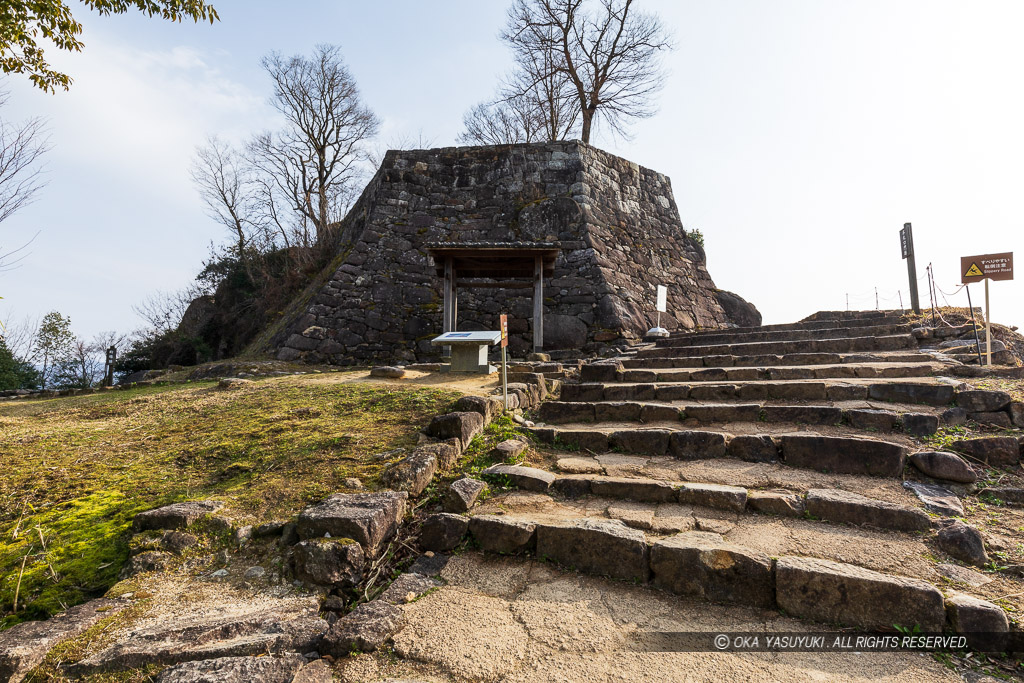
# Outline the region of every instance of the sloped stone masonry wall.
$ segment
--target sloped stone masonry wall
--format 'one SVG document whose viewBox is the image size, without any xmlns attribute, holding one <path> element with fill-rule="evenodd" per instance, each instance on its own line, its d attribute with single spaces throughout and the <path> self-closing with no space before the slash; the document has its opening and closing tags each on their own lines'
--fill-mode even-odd
<svg viewBox="0 0 1024 683">
<path fill-rule="evenodd" d="M 271 343 L 279 359 L 351 364 L 383 359 L 414 360 L 437 356 L 429 340 L 441 332 L 441 283 L 424 245 L 435 242 L 557 242 L 562 250 L 556 262 L 554 276 L 545 282 L 545 348 L 589 349 L 621 336 L 636 338 L 653 325 L 654 284 L 670 284 L 669 313 L 662 316 L 662 325 L 670 329 L 725 326 L 731 321 L 718 302 L 701 247 L 685 235 L 667 177 L 584 144 L 574 141 L 528 145 L 471 147 L 389 152 L 345 225 L 355 238 L 348 256 L 306 306 Z M 531 348 L 532 290 L 462 289 L 459 293 L 459 330 L 497 329 L 497 315 L 509 312 L 512 354 L 521 354 Z"/>
</svg>

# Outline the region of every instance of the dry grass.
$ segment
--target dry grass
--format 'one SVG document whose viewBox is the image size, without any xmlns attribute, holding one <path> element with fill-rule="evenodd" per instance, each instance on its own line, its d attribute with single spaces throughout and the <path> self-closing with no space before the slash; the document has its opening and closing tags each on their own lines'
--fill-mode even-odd
<svg viewBox="0 0 1024 683">
<path fill-rule="evenodd" d="M 372 487 L 389 459 L 374 459 L 375 454 L 416 444 L 417 432 L 431 416 L 443 411 L 459 394 L 446 389 L 346 382 L 346 372 L 330 376 L 309 376 L 266 379 L 240 390 L 222 391 L 212 382 L 145 388 L 79 397 L 10 403 L 0 406 L 0 462 L 4 475 L 0 483 L 0 627 L 27 617 L 41 617 L 103 592 L 112 585 L 127 554 L 127 530 L 134 513 L 177 500 L 212 497 L 226 501 L 229 516 L 251 521 L 290 517 L 308 503 L 343 487 L 344 478 L 356 476 Z M 11 613 L 19 566 L 29 556 L 20 589 L 20 613 Z"/>
</svg>

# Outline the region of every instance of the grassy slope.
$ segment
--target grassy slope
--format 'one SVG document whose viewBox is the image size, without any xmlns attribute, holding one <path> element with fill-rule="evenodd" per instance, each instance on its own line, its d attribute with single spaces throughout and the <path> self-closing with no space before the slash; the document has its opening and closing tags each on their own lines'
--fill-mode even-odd
<svg viewBox="0 0 1024 683">
<path fill-rule="evenodd" d="M 416 443 L 418 428 L 458 396 L 453 391 L 374 384 L 340 383 L 341 373 L 268 379 L 241 390 L 219 390 L 213 382 L 139 389 L 63 399 L 17 402 L 0 406 L 0 611 L 0 628 L 22 619 L 42 617 L 104 591 L 114 582 L 127 553 L 127 530 L 134 513 L 174 501 L 212 496 L 226 501 L 229 515 L 254 521 L 290 517 L 305 504 L 342 488 L 345 477 L 358 476 L 371 487 L 388 460 L 374 460 L 368 456 Z M 11 612 L 22 561 L 27 556 L 16 615 Z"/>
</svg>

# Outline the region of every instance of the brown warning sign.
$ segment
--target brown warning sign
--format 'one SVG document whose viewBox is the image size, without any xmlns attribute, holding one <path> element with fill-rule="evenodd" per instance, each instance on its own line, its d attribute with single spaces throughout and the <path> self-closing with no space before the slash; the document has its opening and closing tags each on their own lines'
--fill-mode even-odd
<svg viewBox="0 0 1024 683">
<path fill-rule="evenodd" d="M 1013 252 L 961 257 L 961 267 L 962 283 L 967 284 L 987 279 L 995 281 L 1013 279 Z"/>
</svg>

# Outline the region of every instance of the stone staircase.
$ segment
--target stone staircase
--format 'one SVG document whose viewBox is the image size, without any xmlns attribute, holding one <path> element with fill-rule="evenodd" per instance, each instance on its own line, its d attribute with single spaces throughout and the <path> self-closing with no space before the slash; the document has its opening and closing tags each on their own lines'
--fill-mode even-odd
<svg viewBox="0 0 1024 683">
<path fill-rule="evenodd" d="M 541 448 L 532 466 L 494 465 L 484 475 L 509 489 L 472 508 L 468 530 L 481 550 L 500 553 L 530 553 L 580 571 L 657 586 L 674 593 L 724 603 L 783 609 L 790 615 L 823 622 L 886 630 L 899 626 L 928 632 L 1005 633 L 1010 624 L 1004 609 L 973 594 L 971 586 L 946 579 L 963 567 L 936 561 L 936 551 L 977 566 L 987 560 L 979 532 L 953 518 L 964 514 L 961 498 L 971 492 L 978 473 L 955 453 L 930 453 L 917 441 L 944 426 L 961 425 L 1003 401 L 943 376 L 956 362 L 919 350 L 918 336 L 902 316 L 884 312 L 822 313 L 800 323 L 672 335 L 617 358 L 584 364 L 578 383 L 564 383 L 559 399 L 542 402 L 533 412 L 533 434 Z M 1021 445 L 1009 438 L 1011 452 L 985 461 L 985 449 L 968 449 L 978 465 L 1017 465 Z"/>
</svg>

